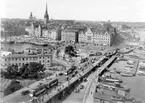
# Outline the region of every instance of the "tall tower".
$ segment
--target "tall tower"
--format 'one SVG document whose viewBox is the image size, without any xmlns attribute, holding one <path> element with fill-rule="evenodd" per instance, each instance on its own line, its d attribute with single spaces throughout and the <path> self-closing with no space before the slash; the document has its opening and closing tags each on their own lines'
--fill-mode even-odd
<svg viewBox="0 0 145 103">
<path fill-rule="evenodd" d="M 29 18 L 31 21 L 33 18 L 32 12 L 31 11 Z"/>
<path fill-rule="evenodd" d="M 44 23 L 48 23 L 49 21 L 49 16 L 47 10 L 47 2 L 46 5 L 46 10 L 44 16 Z"/>
</svg>

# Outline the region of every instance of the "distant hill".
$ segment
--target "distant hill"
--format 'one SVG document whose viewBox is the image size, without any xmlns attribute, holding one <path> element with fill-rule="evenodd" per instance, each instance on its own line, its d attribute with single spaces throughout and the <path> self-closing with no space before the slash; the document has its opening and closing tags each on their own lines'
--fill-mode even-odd
<svg viewBox="0 0 145 103">
<path fill-rule="evenodd" d="M 1 36 L 3 37 L 7 36 L 6 37 L 14 36 L 27 35 L 29 34 L 25 31 L 25 27 L 18 26 L 18 27 L 5 28 L 5 31 L 8 31 L 6 32 L 1 31 Z"/>
<path fill-rule="evenodd" d="M 131 27 L 124 24 L 122 26 L 123 31 L 125 29 L 131 29 Z"/>
<path fill-rule="evenodd" d="M 115 38 L 114 45 L 118 45 L 122 43 L 129 42 L 130 40 L 130 42 L 134 41 L 138 41 L 138 39 L 133 37 L 130 35 L 124 32 L 121 32 L 119 30 Z"/>
</svg>

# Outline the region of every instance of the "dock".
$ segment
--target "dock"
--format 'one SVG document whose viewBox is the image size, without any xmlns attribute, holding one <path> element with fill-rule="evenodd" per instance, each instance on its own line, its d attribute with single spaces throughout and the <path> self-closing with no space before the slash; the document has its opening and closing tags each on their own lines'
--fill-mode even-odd
<svg viewBox="0 0 145 103">
<path fill-rule="evenodd" d="M 132 71 L 134 77 L 136 75 L 139 64 L 139 60 L 136 60 L 134 66 L 133 65 L 133 70 Z"/>
</svg>

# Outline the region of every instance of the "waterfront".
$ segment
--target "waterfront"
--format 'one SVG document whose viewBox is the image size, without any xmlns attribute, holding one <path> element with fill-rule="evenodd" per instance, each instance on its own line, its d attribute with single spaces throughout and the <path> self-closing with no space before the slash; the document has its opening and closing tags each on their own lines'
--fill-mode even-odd
<svg viewBox="0 0 145 103">
<path fill-rule="evenodd" d="M 131 88 L 131 95 L 138 99 L 138 100 L 145 101 L 145 89 L 143 89 L 145 86 L 145 76 L 136 76 L 134 77 L 122 77 L 123 82 L 124 80 L 124 85 L 125 85 Z M 14 50 L 19 52 L 20 51 L 26 50 L 26 48 L 30 48 L 34 47 L 32 48 L 39 47 L 43 47 L 41 46 L 37 46 L 30 44 L 2 44 L 3 49 L 6 50 L 10 49 L 14 49 Z M 120 64 L 116 67 L 122 69 L 123 69 L 123 65 L 120 61 Z"/>
<path fill-rule="evenodd" d="M 145 88 L 144 90 L 145 84 L 145 76 L 141 76 L 137 75 L 133 77 L 125 77 L 118 75 L 115 74 L 114 76 L 120 78 L 122 81 L 123 79 L 123 84 L 131 89 L 130 95 L 134 96 L 137 100 L 140 100 L 145 102 L 145 97 L 144 99 L 145 95 Z M 114 67 L 117 69 L 122 71 L 125 67 L 125 65 L 124 61 L 120 61 L 119 63 L 114 63 L 111 68 L 115 68 Z"/>
<path fill-rule="evenodd" d="M 28 48 L 32 48 L 43 47 L 41 46 L 37 46 L 30 44 L 25 44 L 27 43 L 23 44 L 17 43 L 15 44 L 2 44 L 2 47 L 4 51 L 8 51 L 9 49 L 13 49 L 17 52 L 21 52 L 26 50 Z"/>
</svg>

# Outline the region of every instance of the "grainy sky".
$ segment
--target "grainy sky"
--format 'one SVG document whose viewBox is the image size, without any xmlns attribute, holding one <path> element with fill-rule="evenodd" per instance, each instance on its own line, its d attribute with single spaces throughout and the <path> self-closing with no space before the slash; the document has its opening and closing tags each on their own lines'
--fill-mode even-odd
<svg viewBox="0 0 145 103">
<path fill-rule="evenodd" d="M 48 11 L 50 18 L 57 19 L 64 19 L 83 20 L 90 20 L 95 21 L 100 20 L 104 21 L 108 20 L 115 21 L 135 21 L 133 22 L 140 21 L 144 21 L 145 23 L 145 0 L 2 0 L 3 2 L 4 3 L 0 3 L 0 8 L 2 8 L 0 14 L 1 12 L 2 17 L 15 18 L 28 18 L 30 14 L 30 12 L 33 12 L 33 15 L 37 17 L 35 18 L 43 18 L 44 16 L 45 9 L 46 3 L 47 1 L 48 7 Z"/>
</svg>

